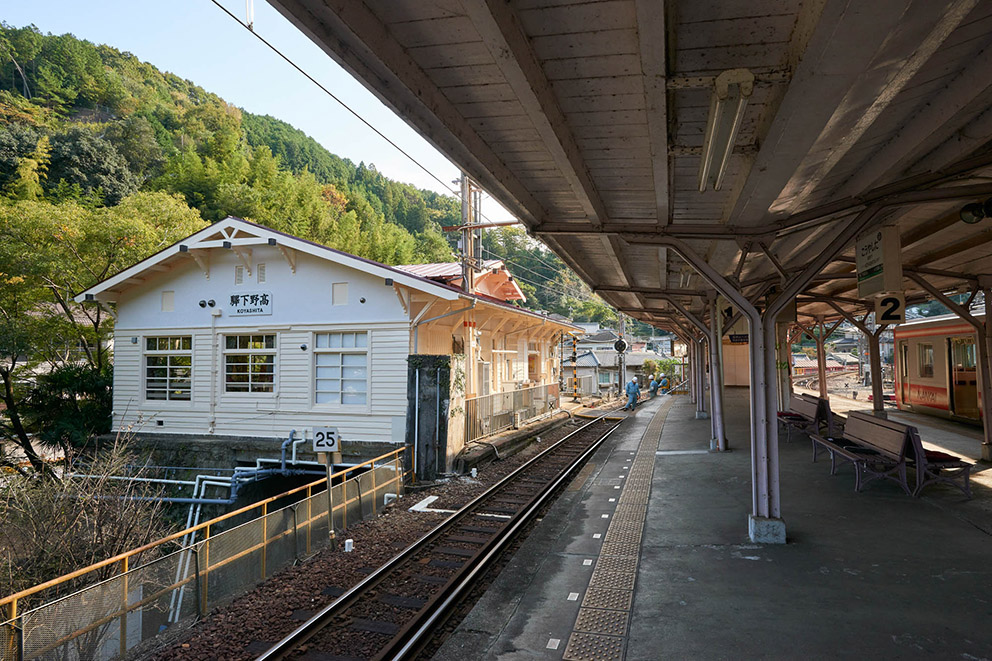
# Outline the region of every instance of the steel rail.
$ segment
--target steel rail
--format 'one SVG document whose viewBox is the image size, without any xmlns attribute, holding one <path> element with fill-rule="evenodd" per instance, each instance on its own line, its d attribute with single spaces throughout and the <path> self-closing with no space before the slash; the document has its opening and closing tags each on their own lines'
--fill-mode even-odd
<svg viewBox="0 0 992 661">
<path fill-rule="evenodd" d="M 491 564 L 496 560 L 524 526 L 530 522 L 564 482 L 570 479 L 573 472 L 583 464 L 621 424 L 617 423 L 591 445 L 564 470 L 555 480 L 544 487 L 520 513 L 514 517 L 512 523 L 493 540 L 487 552 L 480 557 L 473 558 L 474 562 L 472 568 L 455 576 L 456 582 L 445 586 L 443 592 L 447 595 L 442 602 L 430 610 L 426 617 L 416 620 L 417 628 L 406 638 L 395 637 L 388 647 L 377 655 L 376 659 L 390 659 L 395 660 L 411 658 L 429 642 L 435 632 L 434 627 L 446 617 L 466 591 L 470 589 L 474 580 L 490 568 Z"/>
<path fill-rule="evenodd" d="M 477 507 L 539 462 L 557 450 L 574 436 L 586 430 L 609 415 L 605 413 L 567 435 L 513 471 L 438 525 L 325 607 L 257 658 L 257 661 L 274 661 L 288 658 L 298 648 L 313 638 L 342 612 L 354 605 L 362 595 L 388 577 L 390 573 L 412 557 L 427 548 L 450 529 L 457 525 Z M 502 538 L 511 530 L 518 531 L 521 512 L 533 513 L 529 503 L 516 513 L 503 529 L 480 550 L 469 562 L 480 556 Z M 569 475 L 575 467 L 588 457 L 589 452 L 585 451 L 564 470 L 553 483 L 557 484 Z M 595 441 L 591 447 L 595 450 L 618 426 L 618 422 L 604 435 Z M 442 593 L 431 599 L 435 601 L 446 593 L 449 585 L 442 587 Z M 397 636 L 413 626 L 409 623 Z M 493 554 L 486 552 L 487 563 Z M 376 658 L 384 658 L 381 651 Z M 475 574 L 478 569 L 474 568 L 470 573 Z"/>
</svg>

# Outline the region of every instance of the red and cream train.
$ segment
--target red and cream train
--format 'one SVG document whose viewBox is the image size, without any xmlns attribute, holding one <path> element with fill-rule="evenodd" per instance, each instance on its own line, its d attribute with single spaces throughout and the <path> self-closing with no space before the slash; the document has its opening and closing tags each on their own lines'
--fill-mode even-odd
<svg viewBox="0 0 992 661">
<path fill-rule="evenodd" d="M 895 397 L 899 408 L 966 421 L 978 422 L 981 418 L 977 361 L 976 334 L 971 325 L 953 314 L 906 323 L 894 329 L 895 357 Z"/>
</svg>

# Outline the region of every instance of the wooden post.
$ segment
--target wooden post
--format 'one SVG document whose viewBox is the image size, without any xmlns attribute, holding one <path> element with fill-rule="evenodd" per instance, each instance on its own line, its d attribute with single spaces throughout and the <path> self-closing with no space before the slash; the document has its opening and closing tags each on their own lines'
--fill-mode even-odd
<svg viewBox="0 0 992 661">
<path fill-rule="evenodd" d="M 329 538 L 332 549 L 336 549 L 336 535 L 334 527 L 333 513 L 334 505 L 332 487 L 332 477 L 333 463 L 330 459 L 329 453 L 318 453 L 318 461 L 326 466 L 326 479 L 327 485 L 326 489 L 327 499 Z"/>
</svg>

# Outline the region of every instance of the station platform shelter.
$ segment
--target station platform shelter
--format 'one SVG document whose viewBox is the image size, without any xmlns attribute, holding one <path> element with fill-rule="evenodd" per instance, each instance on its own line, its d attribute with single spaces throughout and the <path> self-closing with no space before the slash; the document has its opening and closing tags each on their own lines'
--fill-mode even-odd
<svg viewBox="0 0 992 661">
<path fill-rule="evenodd" d="M 789 324 L 801 323 L 819 342 L 843 320 L 858 328 L 867 342 L 874 384 L 881 384 L 880 332 L 906 321 L 906 310 L 938 300 L 965 322 L 964 336 L 931 342 L 909 337 L 896 362 L 912 373 L 903 395 L 943 407 L 951 388 L 969 392 L 968 416 L 986 411 L 981 458 L 992 462 L 992 251 L 992 112 L 992 0 L 883 0 L 855 3 L 844 0 L 509 0 L 367 0 L 363 2 L 270 1 L 284 17 L 455 164 L 462 174 L 462 244 L 488 225 L 473 205 L 474 191 L 483 189 L 617 311 L 683 338 L 698 376 L 693 383 L 698 419 L 710 415 L 712 449 L 726 450 L 723 416 L 739 413 L 723 406 L 720 368 L 724 333 L 747 348 L 751 506 L 746 531 L 751 542 L 780 543 L 799 538 L 786 528 L 777 415 L 789 407 Z M 954 367 L 947 371 L 943 347 L 952 346 Z M 875 411 L 882 414 L 882 390 L 874 391 Z M 707 371 L 713 402 L 706 404 Z M 242 24 L 261 38 L 261 26 Z M 947 372 L 955 383 L 938 381 Z"/>
<path fill-rule="evenodd" d="M 891 482 L 876 480 L 857 494 L 850 465 L 830 476 L 829 461 L 812 462 L 811 443 L 801 434 L 781 443 L 781 487 L 787 507 L 782 513 L 789 530 L 786 545 L 752 544 L 741 525 L 750 508 L 747 388 L 727 389 L 727 432 L 732 452 L 709 452 L 710 424 L 694 416 L 695 407 L 687 396 L 659 397 L 643 405 L 608 439 L 565 494 L 555 503 L 496 581 L 434 658 L 449 661 L 468 659 L 677 659 L 992 658 L 992 633 L 987 626 L 992 570 L 986 561 L 992 549 L 992 473 L 981 469 L 973 475 L 971 501 L 953 486 L 935 486 L 916 499 Z M 973 430 L 939 421 L 922 432 L 934 446 L 979 449 Z M 643 525 L 629 514 L 646 503 Z"/>
</svg>

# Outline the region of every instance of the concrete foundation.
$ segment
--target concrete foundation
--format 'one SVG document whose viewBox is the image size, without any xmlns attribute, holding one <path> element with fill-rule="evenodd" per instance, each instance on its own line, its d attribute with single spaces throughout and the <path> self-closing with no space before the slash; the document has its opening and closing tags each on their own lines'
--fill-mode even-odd
<svg viewBox="0 0 992 661">
<path fill-rule="evenodd" d="M 748 520 L 748 525 L 749 537 L 751 541 L 756 543 L 777 544 L 786 544 L 786 529 L 784 520 L 749 515 Z"/>
</svg>

